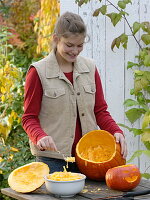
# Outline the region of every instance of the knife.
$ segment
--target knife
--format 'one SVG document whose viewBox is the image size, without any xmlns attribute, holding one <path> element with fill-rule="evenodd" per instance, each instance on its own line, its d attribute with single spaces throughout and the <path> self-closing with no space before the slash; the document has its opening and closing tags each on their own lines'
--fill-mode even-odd
<svg viewBox="0 0 150 200">
<path fill-rule="evenodd" d="M 131 192 L 127 192 L 121 195 L 109 196 L 106 197 L 93 199 L 93 200 L 97 200 L 104 199 L 102 200 L 109 199 L 113 199 L 123 197 L 132 197 L 137 196 L 150 194 L 150 189 L 148 190 L 139 191 Z"/>
</svg>

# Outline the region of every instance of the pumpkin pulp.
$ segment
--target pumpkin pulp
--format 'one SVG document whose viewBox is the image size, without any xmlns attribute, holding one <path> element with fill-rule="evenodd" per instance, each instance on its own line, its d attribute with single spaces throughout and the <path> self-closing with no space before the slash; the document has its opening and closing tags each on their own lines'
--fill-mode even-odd
<svg viewBox="0 0 150 200">
<path fill-rule="evenodd" d="M 92 139 L 92 134 L 90 139 L 90 141 L 88 137 L 83 140 L 83 143 L 82 140 L 81 140 L 77 150 L 78 152 L 78 157 L 79 155 L 82 159 L 94 162 L 102 163 L 100 162 L 106 162 L 111 159 L 114 155 L 116 150 L 116 145 L 114 137 L 110 137 L 110 135 L 103 137 L 97 137 L 96 139 L 94 133 Z"/>
<path fill-rule="evenodd" d="M 70 172 L 66 172 L 68 171 L 66 169 L 64 165 L 64 171 L 62 172 L 55 172 L 47 176 L 47 179 L 55 181 L 70 181 L 77 180 L 82 178 L 79 174 Z"/>
</svg>

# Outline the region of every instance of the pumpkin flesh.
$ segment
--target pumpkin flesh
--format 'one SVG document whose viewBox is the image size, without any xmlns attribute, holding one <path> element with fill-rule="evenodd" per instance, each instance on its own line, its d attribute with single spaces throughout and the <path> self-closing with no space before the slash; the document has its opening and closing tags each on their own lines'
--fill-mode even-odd
<svg viewBox="0 0 150 200">
<path fill-rule="evenodd" d="M 114 137 L 109 132 L 101 130 L 95 130 L 86 134 L 81 138 L 76 147 L 76 162 L 79 168 L 79 170 L 89 178 L 95 180 L 103 180 L 105 179 L 105 175 L 108 169 L 109 169 L 116 166 L 123 165 L 125 164 L 125 160 L 122 157 L 120 151 L 120 144 L 117 144 Z"/>
<path fill-rule="evenodd" d="M 112 189 L 117 190 L 124 191 L 128 191 L 135 188 L 140 182 L 141 178 L 141 175 L 139 170 L 137 166 L 132 164 L 128 164 L 130 165 L 124 165 L 116 167 L 113 168 L 108 170 L 105 177 L 107 186 Z"/>
<path fill-rule="evenodd" d="M 14 190 L 18 192 L 25 193 L 31 192 L 40 187 L 44 182 L 44 176 L 50 173 L 48 172 L 50 171 L 48 165 L 44 164 L 46 163 L 38 162 L 33 162 L 29 164 L 27 164 L 18 168 L 11 172 L 11 173 L 8 178 L 8 183 L 10 187 Z"/>
</svg>

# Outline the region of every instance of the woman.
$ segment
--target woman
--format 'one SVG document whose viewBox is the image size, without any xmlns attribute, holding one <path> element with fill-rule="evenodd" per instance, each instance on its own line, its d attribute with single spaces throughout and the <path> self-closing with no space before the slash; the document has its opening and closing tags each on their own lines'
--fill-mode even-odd
<svg viewBox="0 0 150 200">
<path fill-rule="evenodd" d="M 73 155 L 74 157 L 76 144 L 83 135 L 92 130 L 97 129 L 97 124 L 100 129 L 109 131 L 116 138 L 116 142 L 120 142 L 122 155 L 126 159 L 127 153 L 126 142 L 122 130 L 117 125 L 107 110 L 107 105 L 104 98 L 100 77 L 93 60 L 78 55 L 83 49 L 85 41 L 87 35 L 86 31 L 86 27 L 81 17 L 75 13 L 66 12 L 58 19 L 53 36 L 54 48 L 47 57 L 31 65 L 27 74 L 25 87 L 24 112 L 22 119 L 23 127 L 29 137 L 32 154 L 36 156 L 36 160 L 44 162 L 49 165 L 51 172 L 58 171 L 62 171 L 65 164 L 62 155 L 58 151 L 67 156 Z"/>
</svg>

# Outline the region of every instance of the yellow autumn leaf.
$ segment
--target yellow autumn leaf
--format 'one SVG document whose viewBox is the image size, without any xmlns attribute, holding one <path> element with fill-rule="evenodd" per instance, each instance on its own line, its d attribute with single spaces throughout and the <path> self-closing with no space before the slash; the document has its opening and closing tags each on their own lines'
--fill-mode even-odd
<svg viewBox="0 0 150 200">
<path fill-rule="evenodd" d="M 19 123 L 17 124 L 21 123 L 21 118 L 18 118 L 17 122 Z"/>
<path fill-rule="evenodd" d="M 4 93 L 2 94 L 6 93 L 6 90 L 2 85 L 1 89 L 1 93 Z"/>
<path fill-rule="evenodd" d="M 17 148 L 11 147 L 11 150 L 15 152 L 18 152 L 19 150 Z"/>
<path fill-rule="evenodd" d="M 10 162 L 13 158 L 13 154 L 11 154 L 8 158 L 8 159 Z"/>
<path fill-rule="evenodd" d="M 5 102 L 5 95 L 2 95 L 1 97 L 1 101 L 4 102 Z"/>
</svg>

